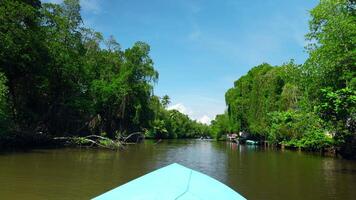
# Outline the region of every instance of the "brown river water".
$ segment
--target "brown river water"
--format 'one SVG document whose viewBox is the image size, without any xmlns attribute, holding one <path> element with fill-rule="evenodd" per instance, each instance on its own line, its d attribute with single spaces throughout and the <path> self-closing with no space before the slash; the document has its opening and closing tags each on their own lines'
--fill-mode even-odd
<svg viewBox="0 0 356 200">
<path fill-rule="evenodd" d="M 356 199 L 356 161 L 349 161 L 338 158 L 326 157 L 294 151 L 283 151 L 275 149 L 250 146 L 245 146 L 224 142 L 193 140 L 171 140 L 163 141 L 157 144 L 148 140 L 141 144 L 129 146 L 126 150 L 118 151 L 72 148 L 41 150 L 33 150 L 25 152 L 12 152 L 0 153 L 0 200 L 24 199 L 28 200 L 55 199 L 67 200 L 80 199 L 89 199 L 154 170 L 172 163 L 178 163 L 206 174 L 224 183 L 248 199 L 286 200 L 300 199 L 304 200 L 313 199 Z"/>
</svg>

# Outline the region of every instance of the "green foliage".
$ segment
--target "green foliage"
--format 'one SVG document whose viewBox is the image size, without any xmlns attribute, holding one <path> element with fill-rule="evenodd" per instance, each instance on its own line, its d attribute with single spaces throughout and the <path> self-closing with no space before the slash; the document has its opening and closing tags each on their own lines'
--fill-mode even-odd
<svg viewBox="0 0 356 200">
<path fill-rule="evenodd" d="M 23 134 L 36 136 L 75 135 L 97 134 L 106 133 L 108 137 L 115 138 L 118 133 L 126 134 L 138 131 L 145 131 L 148 137 L 161 138 L 190 138 L 211 135 L 219 139 L 227 133 L 243 131 L 253 134 L 256 138 L 267 139 L 274 143 L 314 150 L 324 149 L 334 142 L 345 157 L 356 157 L 355 103 L 356 23 L 355 2 L 347 0 L 323 0 L 311 11 L 310 32 L 307 36 L 309 57 L 303 66 L 296 65 L 293 61 L 279 66 L 272 66 L 266 63 L 256 66 L 234 83 L 234 87 L 228 90 L 225 97 L 228 108 L 226 113 L 217 116 L 210 127 L 192 120 L 187 116 L 175 110 L 167 110 L 170 100 L 167 95 L 160 98 L 152 94 L 154 84 L 158 79 L 158 73 L 154 68 L 149 45 L 138 41 L 130 48 L 122 50 L 119 43 L 111 36 L 106 40 L 101 34 L 83 26 L 81 17 L 79 0 L 66 0 L 60 4 L 42 3 L 38 0 L 0 0 L 0 130 L 9 134 L 18 135 Z M 331 133 L 336 136 L 332 139 L 324 133 Z"/>
<path fill-rule="evenodd" d="M 286 146 L 305 149 L 311 151 L 320 151 L 324 149 L 332 146 L 334 142 L 332 138 L 328 136 L 323 132 L 319 130 L 315 130 L 314 132 L 307 133 L 303 135 L 304 136 L 299 139 L 292 139 L 288 141 L 286 141 L 280 142 Z"/>
<path fill-rule="evenodd" d="M 270 119 L 269 126 L 270 128 L 268 134 L 268 139 L 275 143 L 279 143 L 283 141 L 287 141 L 293 139 L 299 139 L 303 137 L 307 132 L 312 132 L 316 129 L 322 128 L 321 121 L 318 117 L 311 113 L 300 112 L 292 110 L 282 112 L 273 112 L 269 114 Z"/>
<path fill-rule="evenodd" d="M 234 85 L 226 94 L 226 101 L 228 108 L 227 118 L 219 116 L 220 120 L 212 128 L 215 133 L 225 133 L 231 131 L 245 131 L 275 143 L 312 150 L 319 150 L 332 145 L 339 147 L 341 154 L 346 157 L 356 157 L 355 89 L 356 82 L 355 73 L 356 53 L 355 49 L 356 37 L 356 24 L 355 1 L 343 0 L 321 0 L 319 4 L 311 10 L 310 33 L 305 37 L 311 42 L 307 47 L 309 57 L 303 66 L 298 66 L 291 62 L 278 67 L 273 67 L 267 64 L 263 64 L 253 68 L 244 76 L 237 80 Z M 219 124 L 227 124 L 226 121 L 230 121 L 230 125 L 216 125 Z M 328 135 L 336 137 L 332 138 Z"/>
<path fill-rule="evenodd" d="M 153 83 L 158 77 L 158 73 L 154 70 L 152 61 L 149 57 L 149 49 L 148 45 L 141 42 L 136 44 L 131 48 L 123 52 L 119 51 L 119 48 L 114 48 L 116 41 L 111 37 L 111 42 L 107 42 L 110 48 L 116 50 L 96 50 L 99 52 L 90 52 L 100 61 L 90 60 L 88 64 L 96 74 L 91 81 L 89 88 L 90 95 L 94 100 L 94 110 L 99 113 L 103 122 L 100 129 L 106 131 L 111 137 L 116 129 L 125 130 L 129 132 L 138 131 L 148 126 L 148 121 L 152 119 L 152 112 L 149 107 Z M 99 44 L 94 45 L 99 47 Z M 93 62 L 95 65 L 91 66 Z"/>
<path fill-rule="evenodd" d="M 72 143 L 76 145 L 87 145 L 91 143 L 85 138 L 81 137 L 80 137 L 73 137 L 71 140 Z"/>
<path fill-rule="evenodd" d="M 6 115 L 6 98 L 8 93 L 8 89 L 6 85 L 6 81 L 7 81 L 6 77 L 1 73 L 0 74 L 0 116 L 2 116 L 2 117 Z"/>
<path fill-rule="evenodd" d="M 7 80 L 5 76 L 1 73 L 0 74 L 0 134 L 2 134 L 7 131 L 7 126 L 9 125 L 9 121 L 8 118 L 9 112 L 7 102 L 8 89 L 6 85 Z"/>
<path fill-rule="evenodd" d="M 195 138 L 203 136 L 210 136 L 210 130 L 208 125 L 202 124 L 191 119 L 187 115 L 183 114 L 176 110 L 167 110 L 166 108 L 169 102 L 169 98 L 166 94 L 161 100 L 158 96 L 153 96 L 150 101 L 150 107 L 154 113 L 154 120 L 151 121 L 150 124 L 151 129 L 146 131 L 146 137 L 153 138 L 158 138 L 162 139 L 167 138 Z"/>
<path fill-rule="evenodd" d="M 110 147 L 112 144 L 113 143 L 109 140 L 102 139 L 98 141 L 100 145 L 107 147 Z"/>
<path fill-rule="evenodd" d="M 164 95 L 162 98 L 162 102 L 161 100 L 163 106 L 166 108 L 170 103 L 170 97 L 168 95 Z"/>
<path fill-rule="evenodd" d="M 310 56 L 305 65 L 305 70 L 309 76 L 305 79 L 309 81 L 307 87 L 309 96 L 316 107 L 316 111 L 323 120 L 327 122 L 331 130 L 335 132 L 335 138 L 341 154 L 345 157 L 351 157 L 356 158 L 355 101 L 355 73 L 356 53 L 355 49 L 356 39 L 356 26 L 355 1 L 343 0 L 322 0 L 311 12 L 312 19 L 310 21 L 310 33 L 306 36 L 309 40 L 313 41 L 309 47 L 309 52 Z"/>
<path fill-rule="evenodd" d="M 294 111 L 290 110 L 285 112 L 274 112 L 270 114 L 270 129 L 268 135 L 268 139 L 272 142 L 278 144 L 284 144 L 285 146 L 301 148 L 309 150 L 321 150 L 327 147 L 330 147 L 333 142 L 332 138 L 323 129 L 322 121 L 313 113 L 307 113 L 298 111 Z"/>
<path fill-rule="evenodd" d="M 56 135 L 78 135 L 107 133 L 107 137 L 114 138 L 116 132 L 129 133 L 151 128 L 151 122 L 155 120 L 156 113 L 151 107 L 153 85 L 159 77 L 153 66 L 153 62 L 149 56 L 150 46 L 142 42 L 135 43 L 132 47 L 122 51 L 119 44 L 112 36 L 106 41 L 101 34 L 83 26 L 81 17 L 79 0 L 66 0 L 59 4 L 43 3 L 39 1 L 9 0 L 2 0 L 0 4 L 0 106 L 1 124 L 5 118 L 13 123 L 7 123 L 8 132 Z"/>
<path fill-rule="evenodd" d="M 320 117 L 330 124 L 329 126 L 336 132 L 335 137 L 336 142 L 341 148 L 340 150 L 345 157 L 355 157 L 356 149 L 356 91 L 348 87 L 335 91 L 330 88 L 322 89 L 321 92 L 322 94 L 319 100 L 320 104 L 316 108 L 317 112 L 319 113 Z"/>
<path fill-rule="evenodd" d="M 215 116 L 217 117 L 211 122 L 211 128 L 212 136 L 217 139 L 219 140 L 224 138 L 225 137 L 227 133 L 229 133 L 233 132 L 234 128 L 232 126 L 232 122 L 229 118 L 228 114 L 226 113 L 223 114 Z"/>
<path fill-rule="evenodd" d="M 244 76 L 235 82 L 235 86 L 226 93 L 226 102 L 228 106 L 228 113 L 229 117 L 232 122 L 232 131 L 246 131 L 256 135 L 265 135 L 268 130 L 268 113 L 281 110 L 281 111 L 296 107 L 299 99 L 300 91 L 295 79 L 300 73 L 300 67 L 291 62 L 280 67 L 273 67 L 268 64 L 263 64 L 253 68 Z"/>
<path fill-rule="evenodd" d="M 167 138 L 172 137 L 170 138 L 175 138 L 178 136 L 174 135 L 169 135 L 168 130 L 167 132 L 165 121 L 157 119 L 153 121 L 152 124 L 151 130 L 149 130 L 146 134 L 147 137 L 150 138 Z"/>
<path fill-rule="evenodd" d="M 322 119 L 336 123 L 339 121 L 346 122 L 350 119 L 350 124 L 343 124 L 344 127 L 351 126 L 351 120 L 354 124 L 353 114 L 354 115 L 356 111 L 356 91 L 349 88 L 345 88 L 338 90 L 334 92 L 331 88 L 321 89 L 322 94 L 319 100 L 320 104 L 317 107 L 317 111 L 320 115 Z"/>
<path fill-rule="evenodd" d="M 310 31 L 306 38 L 312 42 L 308 47 L 310 56 L 305 65 L 305 67 L 310 79 L 309 84 L 310 82 L 311 93 L 313 93 L 320 88 L 326 87 L 339 88 L 346 87 L 355 76 L 355 72 L 356 53 L 355 48 L 356 38 L 355 34 L 356 30 L 355 2 L 346 0 L 321 0 L 318 6 L 311 10 Z"/>
<path fill-rule="evenodd" d="M 41 96 L 39 92 L 44 81 L 43 77 L 37 76 L 44 71 L 44 64 L 43 60 L 47 58 L 47 52 L 42 37 L 43 33 L 40 26 L 40 21 L 39 1 L 31 1 L 32 3 L 21 1 L 2 0 L 0 4 L 0 71 L 6 76 L 7 80 L 6 85 L 8 89 L 8 97 L 9 101 L 8 104 L 11 109 L 11 115 L 15 125 L 14 129 L 18 130 L 29 126 L 38 116 L 31 111 L 41 108 L 40 104 L 32 103 L 34 99 L 41 102 Z M 25 122 L 24 118 L 28 119 Z"/>
</svg>

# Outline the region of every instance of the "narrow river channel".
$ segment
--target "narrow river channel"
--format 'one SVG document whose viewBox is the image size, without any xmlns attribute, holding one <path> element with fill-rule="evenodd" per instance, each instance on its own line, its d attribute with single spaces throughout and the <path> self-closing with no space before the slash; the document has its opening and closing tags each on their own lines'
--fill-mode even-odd
<svg viewBox="0 0 356 200">
<path fill-rule="evenodd" d="M 154 141 L 146 141 L 142 144 L 129 146 L 126 150 L 117 152 L 116 151 L 70 148 L 46 150 L 35 150 L 23 152 L 0 153 L 0 200 L 25 199 L 29 200 L 50 199 L 89 199 L 153 170 L 175 162 L 204 173 L 215 178 L 229 186 L 250 200 L 257 199 L 304 199 L 354 199 L 356 195 L 356 162 L 293 151 L 284 151 L 247 146 L 241 146 L 234 144 L 222 142 L 193 140 L 168 140 L 154 145 Z"/>
</svg>

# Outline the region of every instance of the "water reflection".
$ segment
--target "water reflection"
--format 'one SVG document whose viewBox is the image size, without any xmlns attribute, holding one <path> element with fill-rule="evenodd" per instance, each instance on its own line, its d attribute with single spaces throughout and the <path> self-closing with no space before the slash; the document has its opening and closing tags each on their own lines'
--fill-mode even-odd
<svg viewBox="0 0 356 200">
<path fill-rule="evenodd" d="M 156 144 L 152 141 L 146 141 L 142 144 L 129 146 L 127 150 L 118 152 L 102 150 L 82 149 L 72 149 L 40 150 L 23 153 L 5 154 L 0 154 L 0 199 L 88 199 L 110 189 L 158 168 L 176 162 L 207 174 L 228 185 L 250 199 L 353 199 L 356 195 L 356 162 L 319 156 L 286 150 L 282 152 L 272 148 L 262 148 L 255 146 L 244 146 L 233 143 L 193 140 L 169 140 Z"/>
</svg>

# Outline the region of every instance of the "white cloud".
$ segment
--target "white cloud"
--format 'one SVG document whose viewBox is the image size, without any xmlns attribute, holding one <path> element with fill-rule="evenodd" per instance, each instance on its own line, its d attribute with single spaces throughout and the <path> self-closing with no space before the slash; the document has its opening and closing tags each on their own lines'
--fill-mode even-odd
<svg viewBox="0 0 356 200">
<path fill-rule="evenodd" d="M 191 119 L 196 120 L 201 123 L 209 125 L 211 121 L 211 118 L 207 115 L 199 115 L 199 113 L 194 113 L 192 110 L 181 103 L 178 103 L 168 107 L 167 109 L 170 110 L 176 110 L 184 114 L 188 115 Z"/>
<path fill-rule="evenodd" d="M 211 121 L 211 119 L 206 115 L 203 116 L 197 120 L 198 122 L 209 125 Z"/>
<path fill-rule="evenodd" d="M 176 103 L 178 104 L 175 104 L 171 106 L 170 106 L 166 109 L 171 110 L 176 110 L 182 113 L 187 115 L 191 115 L 193 114 L 192 110 L 189 109 L 181 103 Z"/>
</svg>

